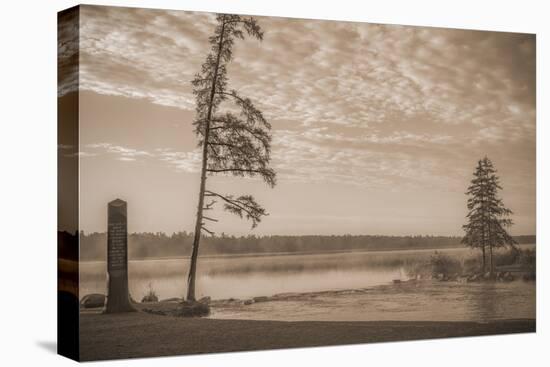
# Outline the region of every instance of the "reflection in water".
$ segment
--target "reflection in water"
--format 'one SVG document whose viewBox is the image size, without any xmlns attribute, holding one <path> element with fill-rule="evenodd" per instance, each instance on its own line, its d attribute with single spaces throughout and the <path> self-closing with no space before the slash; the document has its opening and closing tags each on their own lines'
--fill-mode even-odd
<svg viewBox="0 0 550 367">
<path fill-rule="evenodd" d="M 502 290 L 499 292 L 497 288 L 497 283 L 490 282 L 488 283 L 481 283 L 478 291 L 475 297 L 471 297 L 471 306 L 474 311 L 479 315 L 481 319 L 489 319 L 493 317 L 493 315 L 497 314 L 499 304 L 502 302 L 502 294 L 507 294 L 506 290 Z M 509 301 L 514 302 L 511 298 Z M 508 302 L 508 300 L 503 301 Z"/>
<path fill-rule="evenodd" d="M 290 320 L 340 320 L 344 321 L 375 320 L 483 320 L 503 318 L 535 318 L 535 284 L 522 282 L 502 283 L 467 283 L 423 281 L 419 282 L 407 282 L 407 269 L 428 260 L 433 250 L 366 252 L 318 254 L 224 257 L 200 258 L 197 283 L 198 297 L 209 296 L 213 299 L 247 298 L 285 293 L 292 293 L 275 301 L 254 304 L 246 306 L 235 304 L 214 307 L 212 317 L 219 318 Z M 188 259 L 164 259 L 159 260 L 129 261 L 129 282 L 131 295 L 138 300 L 152 287 L 161 299 L 185 295 Z M 80 265 L 80 296 L 92 293 L 106 293 L 105 262 L 85 262 Z M 463 259 L 477 254 L 466 249 L 442 250 Z M 394 279 L 400 279 L 404 283 L 392 284 Z"/>
</svg>

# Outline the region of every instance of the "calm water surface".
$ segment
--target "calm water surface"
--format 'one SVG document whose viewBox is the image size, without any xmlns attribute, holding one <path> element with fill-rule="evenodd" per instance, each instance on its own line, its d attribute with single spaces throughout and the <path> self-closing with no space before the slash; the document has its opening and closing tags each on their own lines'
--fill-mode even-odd
<svg viewBox="0 0 550 367">
<path fill-rule="evenodd" d="M 510 318 L 535 318 L 535 283 L 519 281 L 508 283 L 465 283 L 424 281 L 408 282 L 407 269 L 416 264 L 427 261 L 435 250 L 413 250 L 405 251 L 357 252 L 318 254 L 283 254 L 263 256 L 240 256 L 204 257 L 199 260 L 197 284 L 197 297 L 210 296 L 214 300 L 233 298 L 246 299 L 251 297 L 280 295 L 274 301 L 258 303 L 246 306 L 234 303 L 225 303 L 214 306 L 211 317 L 216 318 L 271 320 L 322 320 L 355 321 L 384 320 L 470 320 L 479 321 Z M 131 295 L 139 301 L 151 286 L 161 299 L 185 295 L 188 259 L 133 260 L 129 262 L 129 283 Z M 105 262 L 83 262 L 80 269 L 81 295 L 106 292 Z M 440 251 L 462 260 L 477 255 L 473 251 L 461 248 Z M 392 284 L 394 279 L 399 279 L 406 283 Z"/>
</svg>

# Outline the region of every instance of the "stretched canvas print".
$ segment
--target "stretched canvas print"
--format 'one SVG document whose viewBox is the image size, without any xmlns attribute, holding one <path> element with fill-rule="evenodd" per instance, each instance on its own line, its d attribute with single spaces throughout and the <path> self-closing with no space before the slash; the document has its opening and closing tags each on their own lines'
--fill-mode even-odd
<svg viewBox="0 0 550 367">
<path fill-rule="evenodd" d="M 535 151 L 535 35 L 484 31 L 85 5 L 59 12 L 58 26 L 58 280 L 58 353 L 81 361 L 316 346 L 467 336 L 534 332 L 536 324 Z"/>
</svg>

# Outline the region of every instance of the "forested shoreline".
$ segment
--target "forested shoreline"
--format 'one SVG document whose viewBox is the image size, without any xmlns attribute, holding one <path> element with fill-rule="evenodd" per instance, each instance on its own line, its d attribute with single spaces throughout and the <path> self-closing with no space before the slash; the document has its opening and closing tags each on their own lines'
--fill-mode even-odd
<svg viewBox="0 0 550 367">
<path fill-rule="evenodd" d="M 270 236 L 257 236 L 253 235 L 239 237 L 223 235 L 219 236 L 204 236 L 202 240 L 201 255 L 225 255 L 255 253 L 259 254 L 284 252 L 297 253 L 370 250 L 375 251 L 386 250 L 439 249 L 465 246 L 461 243 L 462 236 L 394 236 L 372 235 L 341 235 L 323 236 L 319 235 L 285 236 L 276 235 Z M 190 256 L 193 240 L 193 232 L 179 232 L 168 235 L 162 232 L 156 233 L 132 233 L 128 235 L 128 244 L 129 258 L 134 259 L 169 257 Z M 80 259 L 84 261 L 106 260 L 107 233 L 91 233 L 87 234 L 80 232 Z M 519 244 L 531 244 L 536 242 L 536 235 L 514 236 Z M 67 232 L 62 237 L 70 236 Z"/>
</svg>

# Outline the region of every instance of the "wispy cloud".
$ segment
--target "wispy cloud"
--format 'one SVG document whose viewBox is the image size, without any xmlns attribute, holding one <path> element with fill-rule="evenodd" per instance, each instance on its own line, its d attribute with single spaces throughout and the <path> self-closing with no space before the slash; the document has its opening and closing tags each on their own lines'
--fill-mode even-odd
<svg viewBox="0 0 550 367">
<path fill-rule="evenodd" d="M 305 139 L 298 133 L 284 130 L 276 135 L 274 141 L 275 146 L 273 159 L 275 168 L 283 178 L 305 182 L 331 182 L 376 188 L 394 188 L 405 189 L 409 187 L 421 187 L 441 186 L 441 182 L 450 178 L 440 176 L 438 158 L 427 155 L 421 159 L 414 159 L 413 155 L 405 152 L 392 150 L 392 144 L 396 144 L 403 139 L 411 139 L 415 143 L 425 137 L 411 136 L 396 136 L 390 139 L 379 139 L 374 137 L 370 140 L 376 144 L 390 144 L 387 150 L 370 149 L 364 145 L 370 142 L 364 138 L 359 138 L 351 141 L 347 138 L 343 140 L 344 144 L 329 144 L 327 140 L 320 142 L 314 139 Z M 338 143 L 337 139 L 330 138 Z"/>
<path fill-rule="evenodd" d="M 168 148 L 158 148 L 151 151 L 141 150 L 114 144 L 103 142 L 101 143 L 88 144 L 84 146 L 85 151 L 81 151 L 79 154 L 80 157 L 96 157 L 104 155 L 110 155 L 112 159 L 124 162 L 134 162 L 140 160 L 155 160 L 166 163 L 168 167 L 180 172 L 187 172 L 191 173 L 199 171 L 200 163 L 200 152 L 197 150 L 189 152 L 174 151 Z"/>
<path fill-rule="evenodd" d="M 241 42 L 237 47 L 234 61 L 229 68 L 234 87 L 258 101 L 272 120 L 289 120 L 308 127 L 336 124 L 366 128 L 397 120 L 411 124 L 420 117 L 441 124 L 473 124 L 482 127 L 498 125 L 506 126 L 531 124 L 520 112 L 534 112 L 534 37 L 529 35 L 447 29 L 277 18 L 259 18 L 267 33 L 263 44 L 253 41 Z M 192 110 L 194 102 L 190 82 L 208 50 L 207 40 L 214 23 L 214 16 L 208 13 L 84 6 L 82 10 L 81 41 L 81 88 L 100 93 L 147 99 L 157 103 Z"/>
<path fill-rule="evenodd" d="M 149 152 L 142 150 L 135 149 L 109 143 L 96 143 L 92 144 L 85 145 L 85 148 L 102 150 L 107 153 L 118 155 L 120 160 L 130 161 L 140 157 L 147 157 L 153 155 Z"/>
<path fill-rule="evenodd" d="M 200 172 L 201 154 L 198 149 L 194 151 L 188 152 L 181 152 L 173 151 L 169 149 L 158 149 L 156 156 L 162 161 L 167 162 L 170 166 L 178 171 L 187 172 Z"/>
<path fill-rule="evenodd" d="M 449 29 L 260 17 L 259 21 L 266 31 L 263 43 L 247 40 L 236 44 L 234 61 L 228 69 L 232 86 L 255 101 L 274 125 L 273 159 L 282 177 L 298 180 L 325 180 L 366 185 L 386 185 L 399 180 L 426 186 L 439 182 L 442 187 L 452 186 L 454 176 L 464 172 L 464 156 L 477 152 L 494 152 L 511 160 L 518 160 L 513 155 L 535 145 L 535 39 L 533 35 Z M 209 47 L 207 41 L 214 25 L 214 14 L 176 11 L 83 6 L 81 16 L 81 52 L 80 88 L 102 94 L 146 100 L 153 103 L 193 111 L 194 101 L 190 81 L 199 69 Z M 106 144 L 88 148 L 100 149 L 123 160 L 156 159 L 177 171 L 197 172 L 200 157 L 196 151 L 147 151 Z M 506 150 L 499 148 L 504 143 L 509 145 Z"/>
</svg>

